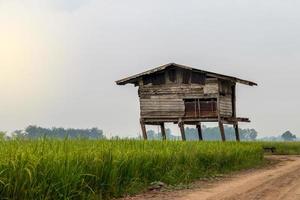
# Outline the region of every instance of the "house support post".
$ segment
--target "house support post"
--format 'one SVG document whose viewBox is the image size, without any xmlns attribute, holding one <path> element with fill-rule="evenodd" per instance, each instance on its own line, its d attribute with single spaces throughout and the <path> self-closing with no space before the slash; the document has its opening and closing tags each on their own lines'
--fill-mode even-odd
<svg viewBox="0 0 300 200">
<path fill-rule="evenodd" d="M 140 119 L 140 122 L 142 131 L 143 139 L 146 140 L 147 140 L 147 136 L 146 127 L 145 123 L 143 119 Z"/>
<path fill-rule="evenodd" d="M 161 131 L 162 137 L 163 141 L 164 140 L 168 139 L 166 138 L 166 134 L 164 122 L 160 124 Z"/>
<path fill-rule="evenodd" d="M 182 138 L 183 141 L 186 141 L 185 131 L 184 126 L 184 122 L 181 120 L 179 120 L 178 125 L 179 126 Z"/>
<path fill-rule="evenodd" d="M 234 126 L 236 138 L 236 141 L 240 142 L 240 137 L 239 132 L 238 123 L 237 122 L 232 126 Z"/>
<path fill-rule="evenodd" d="M 198 131 L 199 140 L 202 141 L 203 139 L 201 126 L 201 122 L 199 122 L 196 126 L 196 127 Z"/>
<path fill-rule="evenodd" d="M 222 140 L 224 143 L 226 141 L 225 134 L 224 126 L 222 121 L 220 119 L 219 122 L 219 126 Z"/>
</svg>

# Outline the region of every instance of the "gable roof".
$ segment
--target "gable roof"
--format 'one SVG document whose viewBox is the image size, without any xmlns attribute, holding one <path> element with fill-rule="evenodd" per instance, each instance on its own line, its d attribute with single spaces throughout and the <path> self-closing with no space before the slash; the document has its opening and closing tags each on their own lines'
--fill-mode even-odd
<svg viewBox="0 0 300 200">
<path fill-rule="evenodd" d="M 117 84 L 120 85 L 124 85 L 130 83 L 135 83 L 138 81 L 137 79 L 143 76 L 152 74 L 158 72 L 162 71 L 170 67 L 176 67 L 193 71 L 195 72 L 204 73 L 212 77 L 219 78 L 219 79 L 228 80 L 239 83 L 251 86 L 255 86 L 258 84 L 256 83 L 251 81 L 245 80 L 231 76 L 229 76 L 212 72 L 202 70 L 190 67 L 187 66 L 174 63 L 170 63 L 152 69 L 135 75 L 116 81 Z"/>
</svg>

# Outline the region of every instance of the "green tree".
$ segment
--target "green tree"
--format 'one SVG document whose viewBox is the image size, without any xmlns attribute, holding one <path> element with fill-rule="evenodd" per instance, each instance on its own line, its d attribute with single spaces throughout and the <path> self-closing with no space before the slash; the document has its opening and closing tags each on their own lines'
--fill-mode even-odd
<svg viewBox="0 0 300 200">
<path fill-rule="evenodd" d="M 51 128 L 44 128 L 36 126 L 28 126 L 25 130 L 25 134 L 24 136 L 29 139 L 36 139 L 45 137 L 50 138 L 58 138 L 62 139 L 66 138 L 75 139 L 81 138 L 88 139 L 103 139 L 105 138 L 102 130 L 98 129 L 99 128 L 85 129 L 77 129 L 69 128 L 71 129 L 58 128 L 54 127 L 50 129 Z"/>
<path fill-rule="evenodd" d="M 296 135 L 292 134 L 290 131 L 287 131 L 281 135 L 281 138 L 286 141 L 292 141 L 296 139 Z"/>
<path fill-rule="evenodd" d="M 256 140 L 258 134 L 256 130 L 254 129 L 240 129 L 240 133 L 242 138 L 245 140 L 249 140 L 251 141 Z"/>
</svg>

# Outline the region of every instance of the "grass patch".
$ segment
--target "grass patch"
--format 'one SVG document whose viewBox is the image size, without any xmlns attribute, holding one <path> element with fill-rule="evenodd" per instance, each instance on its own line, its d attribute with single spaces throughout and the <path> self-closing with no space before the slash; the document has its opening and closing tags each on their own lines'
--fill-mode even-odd
<svg viewBox="0 0 300 200">
<path fill-rule="evenodd" d="M 263 151 L 259 143 L 214 142 L 148 141 L 132 141 L 128 140 L 108 141 L 68 140 L 62 141 L 45 139 L 34 141 L 0 141 L 0 193 L 1 199 L 107 199 L 140 192 L 146 189 L 152 182 L 161 181 L 169 185 L 188 184 L 197 179 L 213 177 L 220 174 L 253 167 L 263 163 Z"/>
<path fill-rule="evenodd" d="M 263 147 L 275 147 L 276 149 L 275 153 L 273 154 L 282 155 L 300 155 L 300 142 L 257 142 L 257 144 L 259 144 Z"/>
</svg>

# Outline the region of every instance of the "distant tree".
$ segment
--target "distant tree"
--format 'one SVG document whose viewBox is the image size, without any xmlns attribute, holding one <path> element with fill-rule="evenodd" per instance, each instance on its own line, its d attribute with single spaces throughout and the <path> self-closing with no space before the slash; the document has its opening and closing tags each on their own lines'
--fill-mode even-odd
<svg viewBox="0 0 300 200">
<path fill-rule="evenodd" d="M 240 134 L 241 134 L 243 139 L 248 140 L 256 140 L 258 134 L 256 130 L 254 129 L 240 129 Z"/>
<path fill-rule="evenodd" d="M 26 137 L 26 132 L 22 130 L 14 130 L 16 131 L 12 132 L 12 134 L 11 138 L 14 139 L 25 139 Z"/>
<path fill-rule="evenodd" d="M 158 139 L 158 134 L 153 130 L 149 130 L 145 133 L 147 133 L 147 137 L 149 140 L 153 140 Z"/>
<path fill-rule="evenodd" d="M 202 126 L 202 130 L 203 138 L 205 140 L 213 141 L 211 140 L 221 140 L 221 136 L 219 127 L 210 127 Z M 258 134 L 256 130 L 254 129 L 239 129 L 240 136 L 241 140 L 252 141 L 256 139 Z M 199 140 L 198 131 L 196 128 L 185 127 L 186 140 Z M 224 126 L 226 138 L 226 140 L 234 140 L 236 139 L 235 132 L 234 128 L 229 126 Z M 160 140 L 161 138 L 161 132 L 157 133 L 153 130 L 149 130 L 147 131 L 148 139 L 151 140 Z M 168 141 L 169 140 L 175 140 L 182 139 L 180 138 L 182 137 L 173 135 L 170 129 L 166 129 L 166 133 Z"/>
<path fill-rule="evenodd" d="M 221 139 L 219 127 L 210 127 L 202 126 L 202 132 L 204 140 L 219 140 Z M 254 129 L 239 129 L 240 137 L 243 140 L 247 140 L 247 141 L 256 139 L 258 134 L 256 130 Z M 190 140 L 198 140 L 198 133 L 197 129 L 187 127 L 185 130 L 187 139 Z M 226 140 L 234 140 L 236 139 L 235 132 L 234 128 L 229 126 L 224 126 L 225 132 Z"/>
<path fill-rule="evenodd" d="M 27 132 L 26 136 L 29 138 L 37 138 L 42 137 L 43 133 L 44 135 L 43 131 L 44 131 L 43 129 L 36 126 L 31 125 L 29 126 L 25 129 L 26 134 Z"/>
<path fill-rule="evenodd" d="M 78 138 L 85 139 L 104 139 L 104 136 L 103 131 L 97 128 L 87 129 L 70 129 L 58 128 L 54 127 L 50 129 L 49 128 L 45 128 L 34 126 L 28 126 L 25 130 L 25 138 L 34 139 L 45 137 L 50 138 L 58 138 L 62 139 L 67 138 L 74 139 Z"/>
<path fill-rule="evenodd" d="M 252 140 L 256 140 L 256 139 L 258 135 L 257 131 L 254 129 L 250 129 L 249 138 Z"/>
<path fill-rule="evenodd" d="M 185 129 L 186 139 L 189 140 L 198 140 L 198 134 L 196 129 L 195 128 L 191 128 L 187 127 Z"/>
<path fill-rule="evenodd" d="M 149 140 L 160 140 L 162 139 L 162 135 L 161 132 L 158 132 L 158 133 L 151 129 L 146 132 L 147 134 L 148 141 Z M 178 136 L 173 135 L 171 130 L 172 129 L 168 128 L 166 130 L 166 136 L 168 140 L 177 140 L 178 138 Z"/>
<path fill-rule="evenodd" d="M 170 128 L 167 128 L 166 131 L 166 136 L 168 140 L 177 140 L 180 138 L 178 136 L 174 136 L 172 133 L 172 132 Z"/>
<path fill-rule="evenodd" d="M 292 134 L 290 131 L 287 131 L 281 135 L 281 138 L 286 141 L 292 141 L 296 139 L 296 135 Z"/>
</svg>

